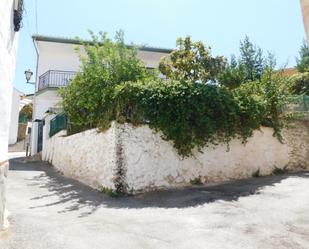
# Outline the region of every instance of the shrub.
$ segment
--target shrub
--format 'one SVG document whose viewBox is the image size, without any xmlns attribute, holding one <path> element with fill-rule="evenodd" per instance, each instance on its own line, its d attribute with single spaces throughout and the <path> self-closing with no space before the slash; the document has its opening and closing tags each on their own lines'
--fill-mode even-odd
<svg viewBox="0 0 309 249">
<path fill-rule="evenodd" d="M 100 33 L 100 36 L 92 35 L 93 42 L 90 43 L 82 42 L 85 49 L 85 55 L 80 54 L 80 58 L 82 63 L 81 70 L 72 81 L 68 87 L 61 89 L 60 93 L 63 99 L 63 107 L 69 119 L 68 133 L 74 133 L 79 132 L 84 130 L 101 126 L 101 127 L 109 125 L 109 121 L 114 119 L 114 114 L 112 111 L 114 105 L 112 96 L 115 85 L 128 81 L 136 81 L 151 77 L 143 63 L 137 57 L 137 50 L 133 47 L 129 48 L 124 44 L 123 33 L 118 32 L 114 41 L 110 40 L 105 33 Z"/>
<path fill-rule="evenodd" d="M 143 123 L 147 123 L 156 130 L 162 131 L 164 139 L 173 141 L 175 147 L 181 155 L 187 156 L 191 154 L 193 147 L 200 149 L 204 146 L 210 143 L 216 144 L 220 142 L 228 142 L 234 137 L 241 137 L 245 143 L 248 137 L 252 135 L 254 129 L 260 128 L 265 112 L 263 106 L 249 96 L 240 92 L 233 93 L 227 90 L 214 85 L 208 85 L 185 81 L 169 81 L 156 80 L 149 82 L 127 83 L 118 87 L 115 94 L 115 100 L 118 110 L 114 111 L 120 114 L 122 120 L 136 124 Z"/>
<path fill-rule="evenodd" d="M 290 77 L 290 93 L 294 95 L 309 95 L 309 73 L 307 72 L 303 73 L 296 74 Z"/>
<path fill-rule="evenodd" d="M 252 173 L 252 177 L 257 178 L 261 176 L 259 167 L 255 172 Z"/>
<path fill-rule="evenodd" d="M 279 168 L 275 166 L 274 167 L 272 173 L 274 175 L 280 175 L 288 173 L 288 167 L 287 165 L 282 168 Z"/>
<path fill-rule="evenodd" d="M 121 123 L 129 122 L 135 125 L 146 124 L 157 131 L 161 131 L 164 139 L 172 141 L 179 154 L 183 156 L 190 156 L 194 148 L 200 149 L 205 146 L 222 142 L 228 143 L 233 138 L 241 138 L 244 144 L 255 130 L 265 123 L 275 129 L 275 133 L 279 138 L 281 125 L 279 121 L 281 97 L 281 92 L 271 70 L 259 79 L 259 86 L 256 81 L 244 84 L 232 91 L 216 84 L 207 84 L 211 81 L 215 81 L 224 60 L 220 57 L 212 58 L 202 43 L 192 43 L 190 39 L 179 40 L 179 48 L 171 56 L 172 65 L 165 61 L 160 64 L 161 71 L 172 79 L 166 80 L 161 80 L 148 73 L 145 67 L 138 59 L 136 55 L 136 49 L 129 49 L 124 44 L 122 33 L 118 33 L 115 43 L 102 34 L 100 40 L 94 35 L 92 44 L 84 43 L 86 54 L 82 59 L 82 69 L 67 88 L 62 90 L 63 106 L 69 120 L 68 133 L 79 132 L 91 128 L 107 129 L 110 125 L 111 121 L 115 120 Z"/>
<path fill-rule="evenodd" d="M 227 63 L 223 72 L 219 74 L 218 79 L 219 84 L 229 89 L 234 89 L 238 87 L 242 84 L 246 82 L 246 72 L 244 64 L 240 63 L 237 61 L 235 56 L 232 56 L 230 62 Z"/>
<path fill-rule="evenodd" d="M 23 107 L 20 111 L 19 114 L 19 122 L 27 122 L 31 120 L 32 119 L 33 105 L 31 102 L 30 104 L 28 104 L 24 106 Z"/>
<path fill-rule="evenodd" d="M 289 91 L 289 80 L 283 76 L 282 71 L 275 71 L 272 66 L 267 66 L 260 80 L 251 82 L 247 82 L 246 84 L 243 84 L 238 88 L 233 91 L 242 92 L 242 94 L 251 96 L 254 100 L 259 102 L 263 106 L 264 110 L 264 116 L 262 121 L 262 125 L 274 128 L 274 134 L 281 142 L 282 140 L 281 131 L 284 126 L 284 116 L 283 109 L 286 102 L 287 95 Z"/>
</svg>

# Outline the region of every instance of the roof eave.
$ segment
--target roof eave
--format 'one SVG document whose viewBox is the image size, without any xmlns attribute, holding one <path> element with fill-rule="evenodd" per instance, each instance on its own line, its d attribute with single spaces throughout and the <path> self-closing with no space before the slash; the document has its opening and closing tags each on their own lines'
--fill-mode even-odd
<svg viewBox="0 0 309 249">
<path fill-rule="evenodd" d="M 37 41 L 50 42 L 59 43 L 70 44 L 81 45 L 85 43 L 87 43 L 91 44 L 93 42 L 86 40 L 82 40 L 66 38 L 53 37 L 37 35 L 33 35 L 32 37 L 34 41 L 39 42 Z M 137 46 L 138 49 L 142 51 L 154 52 L 163 53 L 170 53 L 174 50 L 170 49 L 162 48 L 158 48 L 143 46 Z M 126 45 L 129 47 L 133 47 L 133 45 Z"/>
</svg>

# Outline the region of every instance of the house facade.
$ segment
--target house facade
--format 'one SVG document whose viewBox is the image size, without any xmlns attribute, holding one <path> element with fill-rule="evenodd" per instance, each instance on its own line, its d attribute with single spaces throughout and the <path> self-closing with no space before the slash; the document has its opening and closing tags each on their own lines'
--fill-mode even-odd
<svg viewBox="0 0 309 249">
<path fill-rule="evenodd" d="M 4 228 L 5 193 L 5 186 L 8 168 L 8 145 L 11 111 L 13 83 L 15 74 L 17 46 L 18 42 L 18 32 L 20 27 L 20 23 L 22 15 L 22 1 L 14 0 L 1 0 L 0 3 L 0 72 L 0 231 Z"/>
<path fill-rule="evenodd" d="M 58 89 L 61 87 L 66 87 L 79 69 L 81 64 L 78 53 L 75 51 L 76 46 L 82 46 L 79 40 L 42 36 L 33 36 L 34 45 L 37 53 L 37 63 L 35 85 L 35 92 L 33 104 L 33 119 L 31 139 L 31 154 L 34 155 L 42 150 L 43 120 L 46 113 L 52 110 L 57 110 L 61 102 L 61 98 L 58 93 Z M 138 56 L 144 63 L 147 68 L 155 68 L 158 66 L 160 59 L 164 56 L 168 55 L 171 51 L 170 49 L 155 48 L 146 46 L 139 47 Z"/>
<path fill-rule="evenodd" d="M 13 88 L 12 98 L 11 109 L 10 123 L 9 138 L 9 145 L 12 145 L 16 143 L 17 142 L 18 132 L 19 116 L 19 112 L 21 108 L 21 99 L 24 94 L 15 88 Z"/>
</svg>

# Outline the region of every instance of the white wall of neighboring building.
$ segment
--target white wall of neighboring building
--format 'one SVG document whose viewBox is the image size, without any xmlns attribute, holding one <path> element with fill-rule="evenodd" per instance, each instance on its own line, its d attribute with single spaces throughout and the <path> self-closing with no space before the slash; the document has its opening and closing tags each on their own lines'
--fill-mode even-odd
<svg viewBox="0 0 309 249">
<path fill-rule="evenodd" d="M 38 41 L 37 43 L 37 47 L 39 55 L 38 58 L 37 77 L 36 82 L 38 82 L 40 76 L 46 72 L 50 70 L 71 71 L 78 71 L 80 68 L 81 62 L 80 64 L 79 54 L 76 50 L 77 47 L 79 47 L 81 53 L 84 54 L 82 47 L 77 45 L 66 43 L 58 43 L 54 42 Z M 156 68 L 159 64 L 159 62 L 162 57 L 168 54 L 160 52 L 144 51 L 138 51 L 137 55 L 144 63 L 146 67 L 152 68 Z M 38 89 L 38 84 L 36 85 L 36 89 Z"/>
<path fill-rule="evenodd" d="M 36 97 L 35 98 L 33 112 L 33 119 L 42 119 L 44 115 L 49 109 L 49 108 L 54 107 L 60 104 L 62 99 L 59 95 L 57 89 L 48 89 L 50 90 L 45 90 L 40 93 L 37 93 Z"/>
<path fill-rule="evenodd" d="M 12 95 L 11 114 L 10 121 L 9 140 L 9 145 L 15 144 L 17 142 L 18 126 L 19 119 L 20 101 L 20 97 L 22 94 L 21 92 L 14 88 L 13 91 Z"/>
<path fill-rule="evenodd" d="M 35 99 L 33 103 L 33 121 L 37 119 L 42 120 L 45 115 L 46 111 L 47 111 L 52 107 L 54 107 L 60 104 L 61 100 L 62 100 L 58 93 L 57 89 L 46 89 L 36 94 Z M 37 131 L 37 127 L 38 127 L 36 122 L 33 122 L 31 135 L 31 155 L 33 155 L 37 153 L 37 135 L 38 135 Z"/>
<path fill-rule="evenodd" d="M 5 194 L 5 181 L 8 164 L 7 162 L 8 156 L 8 143 L 9 133 L 10 117 L 12 98 L 12 85 L 15 74 L 18 33 L 14 32 L 13 19 L 13 8 L 14 0 L 0 0 L 0 15 L 1 19 L 0 24 L 0 230 L 3 228 L 4 222 Z"/>
<path fill-rule="evenodd" d="M 78 54 L 75 50 L 76 45 L 63 43 L 45 42 L 37 42 L 38 54 L 39 52 L 38 60 L 36 86 L 36 90 L 38 87 L 39 77 L 49 70 L 72 71 L 78 71 L 80 66 L 80 62 Z"/>
</svg>

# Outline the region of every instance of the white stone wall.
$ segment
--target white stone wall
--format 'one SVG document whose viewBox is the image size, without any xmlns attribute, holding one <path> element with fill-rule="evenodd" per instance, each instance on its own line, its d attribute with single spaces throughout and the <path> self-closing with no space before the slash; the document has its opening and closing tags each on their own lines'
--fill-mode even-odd
<svg viewBox="0 0 309 249">
<path fill-rule="evenodd" d="M 5 163 L 8 157 L 7 153 L 8 149 L 9 128 L 12 96 L 12 85 L 15 74 L 16 55 L 18 35 L 19 34 L 14 32 L 13 21 L 13 0 L 0 0 L 0 15 L 1 19 L 0 24 L 0 231 L 3 227 L 3 219 L 5 204 L 5 181 L 8 163 Z"/>
<path fill-rule="evenodd" d="M 262 128 L 261 131 L 255 131 L 253 137 L 251 137 L 246 145 L 242 144 L 240 140 L 232 140 L 229 145 L 229 151 L 226 144 L 206 147 L 202 150 L 202 153 L 196 151 L 192 157 L 186 158 L 182 158 L 173 147 L 172 142 L 162 140 L 160 134 L 153 131 L 147 126 L 143 126 L 136 128 L 126 124 L 122 137 L 124 156 L 127 166 L 126 180 L 129 189 L 133 189 L 138 191 L 162 188 L 180 187 L 190 185 L 190 182 L 198 178 L 204 183 L 211 183 L 251 177 L 253 173 L 259 169 L 262 175 L 270 175 L 274 167 L 283 167 L 289 163 L 289 146 L 280 143 L 276 138 L 272 136 L 273 131 L 269 128 Z"/>
<path fill-rule="evenodd" d="M 282 168 L 288 165 L 290 169 L 309 168 L 309 138 L 305 141 L 301 135 L 309 136 L 308 125 L 298 123 L 296 127 L 284 132 L 286 143 L 282 144 L 274 137 L 272 129 L 263 127 L 260 131 L 255 131 L 253 135 L 245 145 L 239 140 L 235 139 L 230 142 L 230 151 L 225 144 L 206 147 L 200 152 L 195 151 L 193 156 L 188 158 L 182 158 L 173 147 L 172 142 L 163 140 L 160 133 L 156 133 L 147 126 L 134 127 L 128 124 L 120 125 L 113 124 L 112 128 L 100 134 L 93 130 L 66 137 L 57 136 L 47 141 L 48 147 L 43 148 L 43 159 L 48 161 L 67 175 L 83 182 L 93 187 L 103 186 L 115 189 L 114 182 L 110 180 L 119 177 L 118 172 L 121 167 L 123 174 L 123 183 L 126 187 L 127 192 L 142 192 L 151 190 L 181 187 L 191 185 L 194 180 L 199 179 L 203 183 L 212 183 L 251 177 L 253 173 L 260 169 L 260 175 L 270 175 L 275 167 Z"/>
<path fill-rule="evenodd" d="M 115 189 L 114 183 L 116 155 L 115 146 L 115 133 L 116 129 L 114 123 L 110 129 L 103 133 L 94 129 L 90 130 L 70 136 L 66 136 L 64 131 L 60 132 L 51 138 L 48 137 L 49 127 L 44 127 L 43 135 L 44 139 L 42 155 L 42 159 L 51 163 L 66 176 L 76 179 L 94 188 L 99 189 L 104 186 L 111 189 Z M 48 119 L 44 122 L 47 124 Z"/>
</svg>

